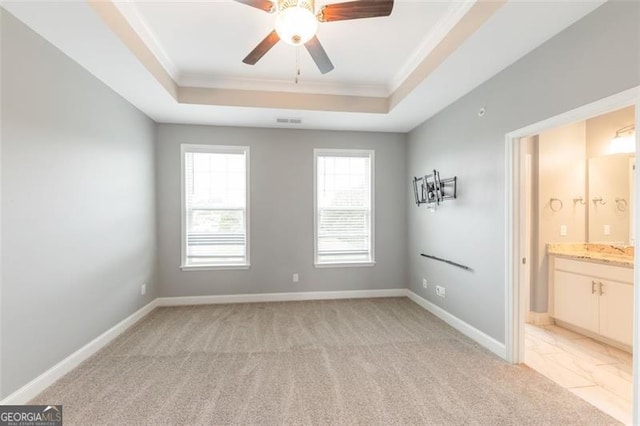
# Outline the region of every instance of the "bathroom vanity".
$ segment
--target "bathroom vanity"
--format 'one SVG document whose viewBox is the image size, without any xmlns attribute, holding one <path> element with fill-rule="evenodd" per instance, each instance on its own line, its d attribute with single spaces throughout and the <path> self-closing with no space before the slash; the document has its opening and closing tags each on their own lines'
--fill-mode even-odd
<svg viewBox="0 0 640 426">
<path fill-rule="evenodd" d="M 549 256 L 549 314 L 557 324 L 626 350 L 631 351 L 633 340 L 633 248 L 620 248 L 603 244 L 549 244 L 547 248 Z"/>
</svg>

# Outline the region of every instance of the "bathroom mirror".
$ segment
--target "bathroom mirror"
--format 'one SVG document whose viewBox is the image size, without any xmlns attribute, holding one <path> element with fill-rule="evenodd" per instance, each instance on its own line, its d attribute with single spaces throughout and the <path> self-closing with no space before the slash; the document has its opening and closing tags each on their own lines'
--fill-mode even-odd
<svg viewBox="0 0 640 426">
<path fill-rule="evenodd" d="M 589 159 L 588 170 L 588 186 L 586 204 L 586 210 L 588 222 L 588 241 L 592 243 L 604 243 L 620 245 L 634 245 L 633 236 L 634 231 L 633 214 L 635 208 L 634 189 L 635 158 L 633 154 L 624 153 L 597 157 Z"/>
</svg>

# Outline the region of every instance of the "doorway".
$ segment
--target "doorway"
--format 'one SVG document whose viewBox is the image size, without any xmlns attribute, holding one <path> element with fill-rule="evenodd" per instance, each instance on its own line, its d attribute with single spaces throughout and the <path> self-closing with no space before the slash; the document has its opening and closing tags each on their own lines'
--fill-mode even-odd
<svg viewBox="0 0 640 426">
<path fill-rule="evenodd" d="M 635 105 L 635 127 L 639 128 L 640 91 L 638 87 L 516 131 L 506 135 L 506 252 L 505 289 L 507 297 L 506 315 L 506 343 L 508 360 L 514 363 L 525 363 L 525 323 L 532 320 L 529 313 L 532 301 L 529 300 L 530 263 L 535 256 L 531 251 L 531 240 L 536 238 L 530 231 L 531 217 L 526 216 L 532 211 L 530 197 L 526 196 L 532 189 L 526 182 L 531 182 L 532 161 L 526 145 L 527 139 L 555 128 L 586 120 L 612 111 Z M 570 314 L 554 312 L 553 297 L 549 297 L 550 311 L 564 319 L 572 319 L 557 329 L 550 327 L 541 330 L 549 340 L 576 337 L 572 330 L 564 329 L 575 323 Z M 570 199 L 550 196 L 547 201 L 553 210 L 571 207 L 574 201 L 580 202 L 580 193 Z M 633 319 L 632 324 L 638 324 L 640 291 L 633 291 L 634 286 L 630 285 L 630 296 L 633 300 L 630 314 Z M 638 373 L 633 375 L 632 414 L 634 423 L 638 418 Z M 631 326 L 630 348 L 636 355 L 638 328 Z M 602 284 L 598 279 L 594 285 L 594 294 L 606 291 L 608 283 Z M 630 273 L 629 281 L 638 283 L 638 268 L 634 267 Z M 635 198 L 639 188 L 637 175 L 635 179 L 635 193 L 624 201 L 628 203 Z M 560 263 L 563 274 L 573 265 Z M 633 355 L 633 371 L 637 371 L 638 357 Z M 532 322 L 546 322 L 546 317 L 535 317 Z M 557 233 L 567 232 L 566 227 L 558 226 Z M 638 152 L 638 132 L 636 132 L 635 154 Z M 625 202 L 612 199 L 609 205 Z M 590 342 L 591 337 L 599 336 L 585 336 L 584 342 Z M 636 208 L 633 213 L 636 223 L 638 214 Z M 591 203 L 584 194 L 582 202 Z M 586 221 L 582 228 L 588 233 Z M 579 334 L 579 340 L 585 335 Z M 549 291 L 554 292 L 551 285 Z M 553 271 L 554 265 L 549 266 Z"/>
</svg>

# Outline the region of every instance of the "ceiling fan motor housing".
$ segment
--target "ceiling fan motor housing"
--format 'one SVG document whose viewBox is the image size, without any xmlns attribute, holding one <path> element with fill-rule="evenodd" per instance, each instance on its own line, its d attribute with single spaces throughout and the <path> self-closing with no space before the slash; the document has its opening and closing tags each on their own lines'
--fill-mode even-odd
<svg viewBox="0 0 640 426">
<path fill-rule="evenodd" d="M 277 13 L 274 30 L 269 33 L 242 61 L 247 64 L 254 65 L 277 43 L 281 40 L 293 46 L 304 45 L 321 73 L 325 74 L 334 69 L 333 65 L 316 34 L 318 23 L 389 16 L 393 10 L 394 0 L 354 0 L 325 5 L 316 16 L 314 0 L 234 0 L 269 13 Z"/>
<path fill-rule="evenodd" d="M 314 0 L 278 0 L 277 9 L 277 15 L 275 28 L 280 39 L 291 45 L 297 45 L 304 44 L 316 34 L 318 23 L 315 13 Z"/>
</svg>

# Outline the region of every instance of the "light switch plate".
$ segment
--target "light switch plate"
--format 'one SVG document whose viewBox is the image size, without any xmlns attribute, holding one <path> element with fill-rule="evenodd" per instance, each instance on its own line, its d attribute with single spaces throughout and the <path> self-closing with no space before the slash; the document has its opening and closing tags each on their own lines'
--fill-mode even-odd
<svg viewBox="0 0 640 426">
<path fill-rule="evenodd" d="M 560 228 L 560 236 L 567 236 L 567 225 L 561 225 Z"/>
<path fill-rule="evenodd" d="M 611 226 L 607 224 L 608 225 L 604 225 L 604 235 L 611 235 Z"/>
</svg>

